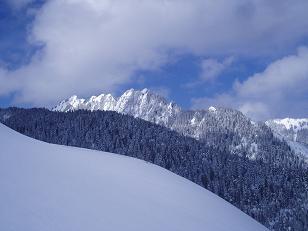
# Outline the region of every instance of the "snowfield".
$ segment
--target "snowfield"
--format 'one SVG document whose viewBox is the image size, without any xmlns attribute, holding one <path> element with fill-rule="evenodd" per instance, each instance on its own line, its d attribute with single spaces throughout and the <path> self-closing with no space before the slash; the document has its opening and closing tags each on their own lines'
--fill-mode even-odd
<svg viewBox="0 0 308 231">
<path fill-rule="evenodd" d="M 114 154 L 70 147 L 49 144 L 26 137 L 0 124 L 0 230 L 13 231 L 85 231 L 120 230 L 131 231 L 164 231 L 190 231 L 206 230 L 213 231 L 264 231 L 266 228 L 230 204 L 210 192 L 187 180 L 157 166 L 135 159 Z"/>
</svg>

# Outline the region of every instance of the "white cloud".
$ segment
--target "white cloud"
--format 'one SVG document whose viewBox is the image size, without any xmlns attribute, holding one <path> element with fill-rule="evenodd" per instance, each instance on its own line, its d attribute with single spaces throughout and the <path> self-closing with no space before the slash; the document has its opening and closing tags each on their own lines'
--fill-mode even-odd
<svg viewBox="0 0 308 231">
<path fill-rule="evenodd" d="M 284 116 L 307 117 L 308 107 L 308 48 L 303 47 L 298 49 L 298 51 L 296 55 L 287 56 L 270 64 L 263 72 L 255 74 L 242 83 L 238 82 L 235 82 L 233 90 L 228 94 L 218 95 L 212 98 L 201 98 L 193 100 L 193 108 L 207 107 L 210 105 L 217 105 L 235 107 L 255 119 L 261 120 L 271 118 Z"/>
<path fill-rule="evenodd" d="M 210 81 L 214 80 L 222 74 L 233 62 L 234 58 L 233 57 L 229 57 L 220 62 L 216 59 L 204 59 L 201 64 L 202 71 L 200 76 L 200 80 L 206 81 Z"/>
<path fill-rule="evenodd" d="M 200 62 L 201 71 L 199 76 L 198 76 L 197 80 L 186 83 L 181 86 L 184 88 L 189 88 L 187 89 L 193 88 L 201 84 L 214 81 L 221 75 L 231 66 L 234 61 L 234 57 L 233 56 L 229 56 L 221 61 L 212 58 L 204 59 Z"/>
<path fill-rule="evenodd" d="M 0 77 L 1 82 L 0 95 L 16 92 L 16 101 L 21 102 L 29 102 L 35 105 L 53 104 L 58 100 L 73 94 L 88 95 L 116 89 L 119 85 L 128 82 L 136 71 L 143 70 L 156 69 L 167 63 L 172 55 L 183 53 L 206 56 L 217 55 L 228 56 L 234 54 L 256 55 L 265 54 L 291 47 L 301 38 L 308 35 L 306 15 L 308 8 L 308 2 L 304 0 L 295 1 L 287 0 L 280 1 L 254 0 L 216 0 L 150 0 L 146 1 L 138 0 L 49 0 L 36 15 L 29 36 L 29 42 L 34 44 L 39 43 L 44 44 L 43 49 L 36 53 L 29 64 L 14 71 L 0 70 Z"/>
</svg>

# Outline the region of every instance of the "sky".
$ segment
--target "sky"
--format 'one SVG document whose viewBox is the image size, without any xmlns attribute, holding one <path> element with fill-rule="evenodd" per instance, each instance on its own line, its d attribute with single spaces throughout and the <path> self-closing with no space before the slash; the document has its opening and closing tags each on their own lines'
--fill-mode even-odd
<svg viewBox="0 0 308 231">
<path fill-rule="evenodd" d="M 0 107 L 16 106 L 25 107 L 51 107 L 60 101 L 74 94 L 86 98 L 96 94 L 109 93 L 118 96 L 128 88 L 142 89 L 148 88 L 166 97 L 186 109 L 206 109 L 211 106 L 236 108 L 255 120 L 290 117 L 308 117 L 308 0 L 302 0 L 175 0 L 0 0 Z"/>
</svg>

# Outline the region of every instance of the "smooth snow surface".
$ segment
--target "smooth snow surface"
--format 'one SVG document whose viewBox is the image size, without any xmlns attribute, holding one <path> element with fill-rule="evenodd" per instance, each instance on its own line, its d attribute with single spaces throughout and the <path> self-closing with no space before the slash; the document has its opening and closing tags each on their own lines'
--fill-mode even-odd
<svg viewBox="0 0 308 231">
<path fill-rule="evenodd" d="M 0 230 L 7 231 L 85 231 L 120 230 L 131 231 L 164 231 L 189 231 L 206 231 L 259 231 L 267 229 L 228 203 L 208 191 L 181 177 L 161 168 L 136 159 L 109 153 L 49 144 L 26 137 L 0 124 Z"/>
</svg>

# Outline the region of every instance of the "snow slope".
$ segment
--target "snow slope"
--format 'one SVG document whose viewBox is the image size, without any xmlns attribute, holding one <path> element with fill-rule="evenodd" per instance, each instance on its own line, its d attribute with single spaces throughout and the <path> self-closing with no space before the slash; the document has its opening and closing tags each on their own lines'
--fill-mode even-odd
<svg viewBox="0 0 308 231">
<path fill-rule="evenodd" d="M 228 203 L 206 190 L 185 179 L 159 167 L 135 159 L 114 154 L 49 144 L 26 137 L 0 124 L 0 230 L 62 231 L 107 230 L 130 230 L 134 231 L 141 230 L 184 230 L 197 230 L 259 231 L 267 229 Z"/>
</svg>

